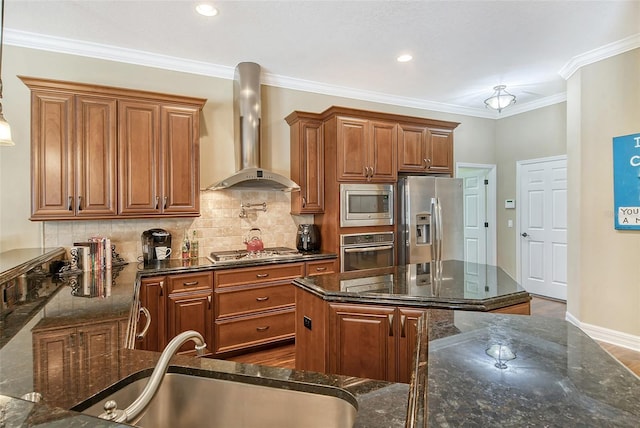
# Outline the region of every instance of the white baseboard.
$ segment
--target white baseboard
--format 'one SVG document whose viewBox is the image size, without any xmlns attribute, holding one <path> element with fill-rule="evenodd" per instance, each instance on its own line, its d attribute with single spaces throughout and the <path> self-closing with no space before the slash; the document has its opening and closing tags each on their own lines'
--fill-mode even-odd
<svg viewBox="0 0 640 428">
<path fill-rule="evenodd" d="M 593 339 L 611 344 L 617 346 L 626 348 L 640 353 L 640 336 L 637 336 L 621 332 L 582 322 L 568 312 L 567 311 L 565 319 L 578 327 Z"/>
</svg>

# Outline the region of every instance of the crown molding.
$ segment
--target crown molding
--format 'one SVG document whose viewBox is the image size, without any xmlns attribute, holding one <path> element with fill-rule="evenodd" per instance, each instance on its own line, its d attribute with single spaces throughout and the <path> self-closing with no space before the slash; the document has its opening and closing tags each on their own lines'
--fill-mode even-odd
<svg viewBox="0 0 640 428">
<path fill-rule="evenodd" d="M 21 47 L 119 62 L 174 71 L 208 76 L 233 80 L 235 68 L 227 66 L 151 53 L 137 50 L 22 31 L 6 28 L 4 34 L 5 44 Z M 350 88 L 302 79 L 265 73 L 262 79 L 264 84 L 277 87 L 339 97 L 452 114 L 492 119 L 499 119 L 522 113 L 553 104 L 566 101 L 566 94 L 559 94 L 529 103 L 512 106 L 500 113 L 483 107 L 473 108 L 408 97 L 404 97 L 377 92 Z"/>
<path fill-rule="evenodd" d="M 638 33 L 628 37 L 581 54 L 574 57 L 558 71 L 558 74 L 566 80 L 570 78 L 574 73 L 582 67 L 640 47 L 640 33 Z"/>
</svg>

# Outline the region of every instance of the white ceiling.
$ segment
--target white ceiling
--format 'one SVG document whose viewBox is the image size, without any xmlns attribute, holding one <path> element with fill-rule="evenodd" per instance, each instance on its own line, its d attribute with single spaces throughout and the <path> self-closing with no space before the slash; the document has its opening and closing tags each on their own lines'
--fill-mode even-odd
<svg viewBox="0 0 640 428">
<path fill-rule="evenodd" d="M 640 46 L 640 1 L 473 1 L 208 1 L 219 9 L 218 17 L 206 18 L 193 10 L 198 1 L 80 0 L 5 0 L 5 43 L 15 45 L 117 60 L 228 78 L 232 78 L 234 65 L 243 61 L 257 62 L 263 67 L 263 83 L 280 86 L 421 108 L 486 117 L 498 117 L 495 112 L 485 109 L 483 101 L 497 84 L 505 84 L 518 100 L 515 106 L 503 111 L 500 117 L 565 100 L 565 78 L 580 65 Z M 411 53 L 415 59 L 407 64 L 394 61 L 400 53 Z"/>
</svg>

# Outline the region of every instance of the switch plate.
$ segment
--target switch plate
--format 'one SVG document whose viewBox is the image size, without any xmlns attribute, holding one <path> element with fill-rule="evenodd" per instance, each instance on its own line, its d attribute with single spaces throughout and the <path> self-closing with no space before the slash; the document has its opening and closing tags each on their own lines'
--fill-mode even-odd
<svg viewBox="0 0 640 428">
<path fill-rule="evenodd" d="M 513 220 L 509 219 L 508 222 L 508 228 L 512 228 L 513 226 Z"/>
<path fill-rule="evenodd" d="M 312 330 L 312 321 L 309 317 L 305 316 L 303 318 L 303 323 L 304 327 L 310 330 Z"/>
</svg>

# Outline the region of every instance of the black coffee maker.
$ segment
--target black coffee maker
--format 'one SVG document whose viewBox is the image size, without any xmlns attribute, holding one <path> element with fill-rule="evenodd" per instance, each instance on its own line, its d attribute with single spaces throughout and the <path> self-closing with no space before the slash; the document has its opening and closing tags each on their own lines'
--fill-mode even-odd
<svg viewBox="0 0 640 428">
<path fill-rule="evenodd" d="M 320 251 L 320 232 L 318 226 L 314 224 L 299 224 L 297 232 L 296 247 L 299 251 L 306 252 Z"/>
<path fill-rule="evenodd" d="M 145 265 L 152 265 L 164 260 L 169 259 L 171 252 L 171 234 L 167 231 L 163 229 L 155 228 L 143 232 L 141 238 L 142 245 L 143 259 Z"/>
</svg>

